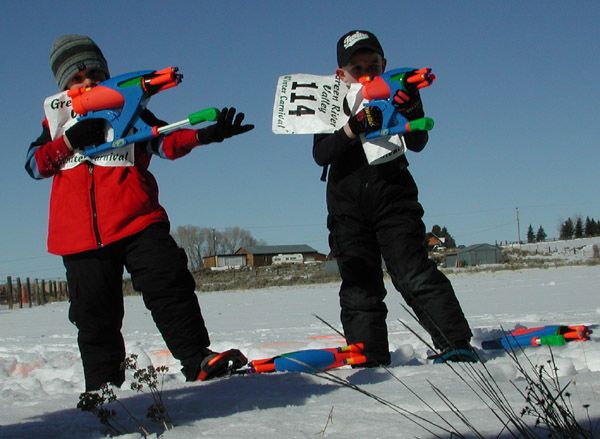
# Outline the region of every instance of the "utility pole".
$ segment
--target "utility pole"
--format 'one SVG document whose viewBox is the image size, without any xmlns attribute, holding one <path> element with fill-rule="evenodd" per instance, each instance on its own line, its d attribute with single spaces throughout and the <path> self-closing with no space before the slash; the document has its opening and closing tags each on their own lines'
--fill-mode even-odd
<svg viewBox="0 0 600 439">
<path fill-rule="evenodd" d="M 216 233 L 214 227 L 212 230 L 213 252 L 213 256 L 217 257 L 216 256 Z"/>
<path fill-rule="evenodd" d="M 519 248 L 521 243 L 520 236 L 520 230 L 519 213 L 519 209 L 520 208 L 516 207 L 516 215 L 517 229 L 517 233 Z"/>
</svg>

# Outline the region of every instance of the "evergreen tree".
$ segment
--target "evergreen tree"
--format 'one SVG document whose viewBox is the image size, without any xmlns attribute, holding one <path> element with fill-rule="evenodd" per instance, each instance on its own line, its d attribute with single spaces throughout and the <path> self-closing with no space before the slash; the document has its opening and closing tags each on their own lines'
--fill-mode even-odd
<svg viewBox="0 0 600 439">
<path fill-rule="evenodd" d="M 573 221 L 569 217 L 561 226 L 560 228 L 559 239 L 564 240 L 568 240 L 572 238 L 574 233 L 574 228 Z"/>
<path fill-rule="evenodd" d="M 584 236 L 586 237 L 590 237 L 597 236 L 600 232 L 598 222 L 596 221 L 592 218 L 586 217 L 586 219 L 584 229 Z"/>
<path fill-rule="evenodd" d="M 535 241 L 535 237 L 532 225 L 530 224 L 527 231 L 527 243 L 532 243 Z"/>
<path fill-rule="evenodd" d="M 538 229 L 536 236 L 536 242 L 543 242 L 545 241 L 547 236 L 542 226 L 541 225 Z"/>
<path fill-rule="evenodd" d="M 574 232 L 574 238 L 582 238 L 584 234 L 583 223 L 581 217 L 578 217 L 576 221 Z"/>
<path fill-rule="evenodd" d="M 589 237 L 592 236 L 591 233 L 591 224 L 592 224 L 590 219 L 589 216 L 587 216 L 585 221 L 584 230 L 584 235 L 585 237 Z"/>
</svg>

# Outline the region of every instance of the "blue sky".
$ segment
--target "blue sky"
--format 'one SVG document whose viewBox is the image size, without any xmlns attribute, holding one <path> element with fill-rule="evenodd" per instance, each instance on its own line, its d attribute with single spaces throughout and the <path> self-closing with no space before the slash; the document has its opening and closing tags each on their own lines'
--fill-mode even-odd
<svg viewBox="0 0 600 439">
<path fill-rule="evenodd" d="M 101 46 L 113 74 L 177 65 L 185 76 L 182 85 L 153 97 L 148 107 L 163 119 L 174 122 L 203 107 L 237 106 L 257 128 L 252 132 L 217 145 L 200 148 L 176 162 L 154 159 L 151 168 L 159 182 L 161 202 L 169 213 L 173 228 L 186 224 L 221 229 L 238 225 L 269 244 L 307 244 L 327 254 L 325 184 L 319 181 L 321 170 L 312 160 L 312 136 L 275 136 L 270 129 L 276 78 L 291 73 L 332 74 L 336 66 L 335 42 L 347 30 L 359 28 L 375 31 L 384 47 L 389 68 L 431 66 L 439 79 L 422 93 L 426 113 L 436 120 L 427 148 L 419 154 L 408 152 L 410 168 L 418 184 L 428 231 L 435 224 L 446 226 L 459 244 L 517 240 L 516 207 L 518 211 L 522 240 L 529 224 L 543 227 L 549 237 L 557 236 L 560 221 L 579 215 L 600 219 L 599 187 L 600 149 L 600 26 L 600 3 L 591 1 L 376 1 L 238 1 L 206 2 L 154 1 L 105 1 L 3 2 L 0 10 L 1 96 L 0 122 L 2 129 L 0 188 L 0 279 L 7 275 L 36 278 L 65 277 L 60 257 L 46 254 L 46 229 L 50 180 L 33 181 L 22 168 L 28 144 L 40 134 L 43 98 L 57 92 L 48 64 L 48 51 L 55 36 L 66 33 L 87 33 Z"/>
</svg>

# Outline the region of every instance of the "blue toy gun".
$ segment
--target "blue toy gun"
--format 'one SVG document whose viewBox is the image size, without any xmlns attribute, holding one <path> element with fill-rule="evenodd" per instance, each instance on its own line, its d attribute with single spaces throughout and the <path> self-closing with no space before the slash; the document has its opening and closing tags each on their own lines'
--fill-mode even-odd
<svg viewBox="0 0 600 439">
<path fill-rule="evenodd" d="M 400 68 L 386 72 L 381 75 L 372 78 L 367 76 L 359 78 L 359 82 L 363 85 L 362 94 L 368 101 L 364 107 L 377 107 L 382 113 L 382 129 L 365 134 L 367 139 L 374 139 L 385 136 L 398 135 L 413 131 L 428 131 L 432 129 L 434 124 L 433 119 L 426 117 L 409 121 L 393 106 L 393 99 L 398 90 L 406 91 L 410 88 L 419 89 L 429 86 L 436 79 L 430 68 L 415 69 L 411 68 Z"/>
<path fill-rule="evenodd" d="M 319 371 L 323 371 L 347 365 L 359 365 L 365 363 L 367 360 L 363 353 L 364 343 L 356 343 L 351 345 L 335 348 L 313 349 L 302 350 L 283 354 L 270 358 L 250 361 L 248 372 L 253 373 L 263 373 L 287 371 L 290 372 L 304 372 L 313 373 Z"/>
<path fill-rule="evenodd" d="M 83 87 L 67 92 L 72 101 L 73 111 L 79 115 L 78 121 L 95 118 L 101 118 L 111 125 L 114 132 L 113 140 L 84 149 L 83 154 L 89 157 L 95 156 L 115 148 L 119 148 L 128 144 L 148 140 L 180 129 L 189 125 L 193 125 L 206 121 L 216 121 L 219 111 L 215 108 L 208 108 L 189 115 L 187 119 L 161 127 L 148 125 L 140 117 L 151 96 L 166 89 L 177 86 L 181 81 L 183 77 L 179 72 L 177 67 L 168 67 L 162 70 L 154 71 L 150 70 L 127 73 L 109 79 L 94 87 Z"/>
<path fill-rule="evenodd" d="M 592 332 L 588 326 L 582 325 L 572 325 L 568 326 L 558 325 L 550 325 L 546 326 L 533 328 L 519 328 L 511 332 L 507 333 L 499 339 L 494 340 L 482 341 L 482 349 L 504 349 L 508 351 L 520 348 L 546 346 L 561 346 L 570 341 L 588 341 Z"/>
</svg>

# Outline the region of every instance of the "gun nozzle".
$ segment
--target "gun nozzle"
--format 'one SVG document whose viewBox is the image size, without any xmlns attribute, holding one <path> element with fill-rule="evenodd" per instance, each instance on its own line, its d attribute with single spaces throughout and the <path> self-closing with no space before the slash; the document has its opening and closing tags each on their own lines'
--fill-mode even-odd
<svg viewBox="0 0 600 439">
<path fill-rule="evenodd" d="M 144 77 L 143 86 L 145 91 L 150 94 L 154 94 L 176 86 L 182 81 L 183 75 L 179 71 L 178 67 L 169 67 L 156 71 Z"/>
</svg>

